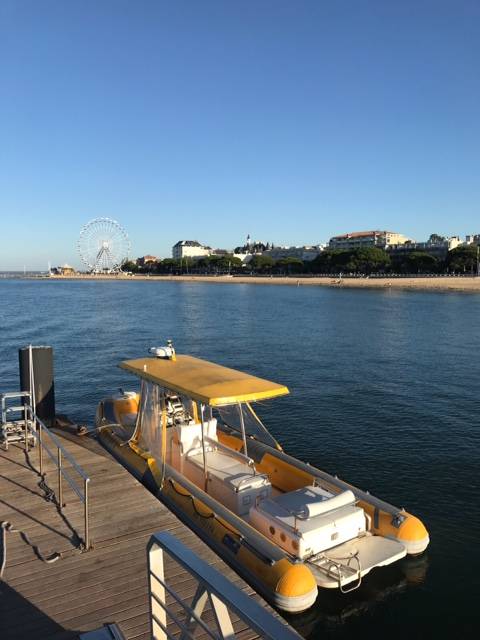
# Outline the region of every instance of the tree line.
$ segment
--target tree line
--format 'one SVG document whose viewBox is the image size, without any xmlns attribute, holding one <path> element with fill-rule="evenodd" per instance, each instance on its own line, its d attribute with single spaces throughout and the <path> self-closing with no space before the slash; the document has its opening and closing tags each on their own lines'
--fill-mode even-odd
<svg viewBox="0 0 480 640">
<path fill-rule="evenodd" d="M 348 250 L 328 249 L 324 251 L 311 261 L 303 261 L 299 258 L 291 257 L 274 260 L 271 256 L 259 254 L 254 255 L 248 264 L 244 265 L 241 260 L 230 254 L 206 256 L 198 259 L 187 258 L 179 259 L 168 258 L 140 266 L 135 262 L 130 261 L 123 264 L 123 271 L 142 274 L 163 275 L 198 274 L 220 275 L 229 274 L 289 275 L 308 274 L 322 274 L 337 275 L 341 273 L 346 275 L 395 274 L 476 274 L 478 266 L 478 252 L 477 245 L 460 246 L 448 252 L 444 259 L 424 251 L 411 251 L 403 253 L 392 253 L 383 249 L 374 247 L 357 248 Z"/>
<path fill-rule="evenodd" d="M 149 262 L 144 265 L 139 265 L 135 262 L 129 261 L 124 263 L 122 267 L 123 271 L 142 274 L 162 275 L 197 274 L 216 274 L 220 275 L 229 274 L 241 274 L 250 273 L 261 274 L 270 273 L 281 274 L 300 273 L 304 272 L 308 263 L 296 258 L 291 257 L 275 260 L 268 256 L 260 254 L 254 255 L 248 264 L 244 265 L 240 259 L 230 254 L 223 255 L 212 255 L 196 259 L 188 258 L 178 259 L 168 258 L 154 262 Z"/>
</svg>

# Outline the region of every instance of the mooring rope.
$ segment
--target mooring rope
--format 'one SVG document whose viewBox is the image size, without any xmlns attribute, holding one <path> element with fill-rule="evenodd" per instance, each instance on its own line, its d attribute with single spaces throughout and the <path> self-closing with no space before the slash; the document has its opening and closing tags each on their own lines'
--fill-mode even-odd
<svg viewBox="0 0 480 640">
<path fill-rule="evenodd" d="M 27 533 L 19 529 L 14 528 L 12 524 L 8 521 L 0 521 L 1 534 L 0 577 L 2 581 L 7 561 L 7 532 L 12 533 L 17 533 L 21 536 L 25 543 L 31 547 L 38 558 L 43 562 L 48 564 L 52 564 L 58 560 L 70 555 L 71 552 L 69 551 L 63 553 L 55 552 L 48 556 L 42 553 L 39 547 L 31 541 Z M 33 465 L 30 459 L 29 452 L 25 451 L 26 460 L 30 467 L 36 472 L 40 479 L 37 485 L 44 493 L 43 497 L 47 502 L 51 502 L 60 507 L 55 492 L 46 482 L 46 474 L 40 475 Z M 81 553 L 84 549 L 82 543 L 73 550 Z"/>
<path fill-rule="evenodd" d="M 31 546 L 38 558 L 43 562 L 51 564 L 62 558 L 62 554 L 55 552 L 49 556 L 45 556 L 40 550 L 38 546 L 31 541 L 27 533 L 19 529 L 15 529 L 11 523 L 7 521 L 0 522 L 0 526 L 2 533 L 2 548 L 0 568 L 0 580 L 2 580 L 7 561 L 7 549 L 6 536 L 7 532 L 12 533 L 18 533 L 29 546 Z"/>
<path fill-rule="evenodd" d="M 45 480 L 45 475 L 44 473 L 37 485 L 44 493 L 44 499 L 48 502 L 57 503 L 56 495 L 53 489 L 48 486 Z"/>
</svg>

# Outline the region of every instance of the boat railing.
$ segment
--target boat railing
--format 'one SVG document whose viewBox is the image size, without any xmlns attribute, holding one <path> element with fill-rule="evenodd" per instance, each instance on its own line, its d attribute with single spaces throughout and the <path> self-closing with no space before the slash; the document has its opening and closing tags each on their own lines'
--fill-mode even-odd
<svg viewBox="0 0 480 640">
<path fill-rule="evenodd" d="M 244 520 L 200 488 L 192 482 L 184 475 L 166 463 L 165 468 L 165 474 L 169 481 L 173 483 L 174 490 L 176 482 L 191 495 L 191 499 L 197 500 L 208 508 L 218 517 L 228 522 L 230 526 L 238 533 L 240 544 L 245 546 L 263 562 L 270 566 L 286 557 L 286 553 L 283 549 L 260 533 Z M 163 499 L 168 503 L 168 499 L 164 494 Z"/>
<path fill-rule="evenodd" d="M 40 475 L 44 478 L 46 474 L 44 466 L 44 453 L 45 451 L 57 470 L 57 483 L 58 489 L 57 504 L 61 511 L 65 505 L 63 501 L 63 480 L 64 478 L 83 505 L 84 532 L 83 545 L 86 551 L 90 549 L 89 517 L 89 488 L 90 478 L 69 452 L 63 446 L 58 438 L 42 421 L 36 414 L 30 404 L 28 407 L 30 419 L 33 424 L 32 432 L 38 443 Z M 80 481 L 74 479 L 64 466 L 67 460 L 71 467 L 76 473 L 80 477 Z M 53 448 L 47 444 L 47 439 L 53 446 Z"/>
<path fill-rule="evenodd" d="M 375 509 L 374 520 L 378 517 L 378 512 L 381 510 L 393 516 L 392 522 L 398 527 L 403 520 L 404 508 L 399 508 L 383 500 L 372 495 L 367 491 L 361 489 L 323 471 L 309 464 L 296 459 L 282 451 L 278 451 L 268 446 L 268 453 L 281 460 L 289 463 L 296 468 L 313 476 L 314 482 L 319 486 L 325 484 L 343 490 L 341 491 L 351 490 L 354 494 L 357 500 L 366 502 L 372 505 Z"/>
<path fill-rule="evenodd" d="M 261 637 L 270 640 L 299 640 L 300 636 L 296 632 L 242 591 L 218 571 L 200 558 L 190 549 L 168 532 L 153 534 L 147 546 L 149 597 L 151 636 L 154 640 L 170 640 L 179 636 L 184 640 L 193 639 L 198 631 L 215 640 L 220 638 L 231 640 L 237 637 L 232 620 L 232 614 L 241 620 L 242 635 L 246 625 Z M 167 579 L 165 573 L 165 564 L 170 568 L 172 562 L 187 571 L 196 583 L 196 589 L 192 598 L 187 602 L 177 592 Z M 165 563 L 165 554 L 169 557 Z"/>
</svg>

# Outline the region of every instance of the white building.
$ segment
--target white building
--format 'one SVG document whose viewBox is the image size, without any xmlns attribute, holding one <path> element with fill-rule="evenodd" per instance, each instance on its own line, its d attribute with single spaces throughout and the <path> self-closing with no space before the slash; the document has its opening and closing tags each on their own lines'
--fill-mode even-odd
<svg viewBox="0 0 480 640">
<path fill-rule="evenodd" d="M 180 259 L 188 257 L 191 258 L 198 258 L 211 255 L 212 251 L 210 247 L 201 245 L 199 242 L 190 240 L 180 240 L 172 248 L 172 257 L 175 259 Z"/>
<path fill-rule="evenodd" d="M 392 255 L 405 255 L 414 252 L 424 252 L 434 256 L 441 260 L 445 259 L 448 253 L 462 244 L 461 240 L 459 236 L 454 236 L 421 242 L 408 242 L 397 245 L 389 245 L 388 249 Z"/>
<path fill-rule="evenodd" d="M 351 249 L 361 247 L 373 247 L 386 248 L 392 245 L 398 246 L 411 241 L 408 237 L 398 233 L 389 231 L 374 230 L 368 231 L 354 232 L 332 237 L 329 242 L 329 248 L 334 249 Z"/>
<path fill-rule="evenodd" d="M 240 252 L 242 253 L 236 253 L 234 252 L 232 256 L 241 260 L 243 264 L 247 264 L 252 259 L 253 255 L 252 253 Z"/>
<path fill-rule="evenodd" d="M 450 251 L 456 248 L 462 244 L 462 242 L 459 236 L 454 236 L 446 238 L 446 241 L 448 245 L 448 250 Z"/>
</svg>

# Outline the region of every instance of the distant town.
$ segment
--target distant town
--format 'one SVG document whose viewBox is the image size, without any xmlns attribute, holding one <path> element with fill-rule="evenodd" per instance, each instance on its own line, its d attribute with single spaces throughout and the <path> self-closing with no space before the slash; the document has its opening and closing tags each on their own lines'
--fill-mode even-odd
<svg viewBox="0 0 480 640">
<path fill-rule="evenodd" d="M 445 237 L 432 232 L 427 240 L 418 242 L 400 233 L 383 230 L 354 231 L 332 237 L 327 244 L 296 246 L 276 246 L 270 242 L 254 241 L 248 235 L 245 243 L 232 249 L 215 249 L 196 240 L 180 240 L 173 245 L 171 257 L 162 258 L 152 255 L 145 255 L 134 260 L 126 259 L 122 265 L 122 271 L 134 274 L 243 274 L 248 273 L 289 275 L 302 273 L 359 275 L 378 274 L 439 274 L 476 275 L 480 274 L 479 257 L 480 234 L 467 235 L 463 241 L 459 236 Z M 76 272 L 68 264 L 51 270 L 55 275 L 70 275 Z"/>
</svg>

